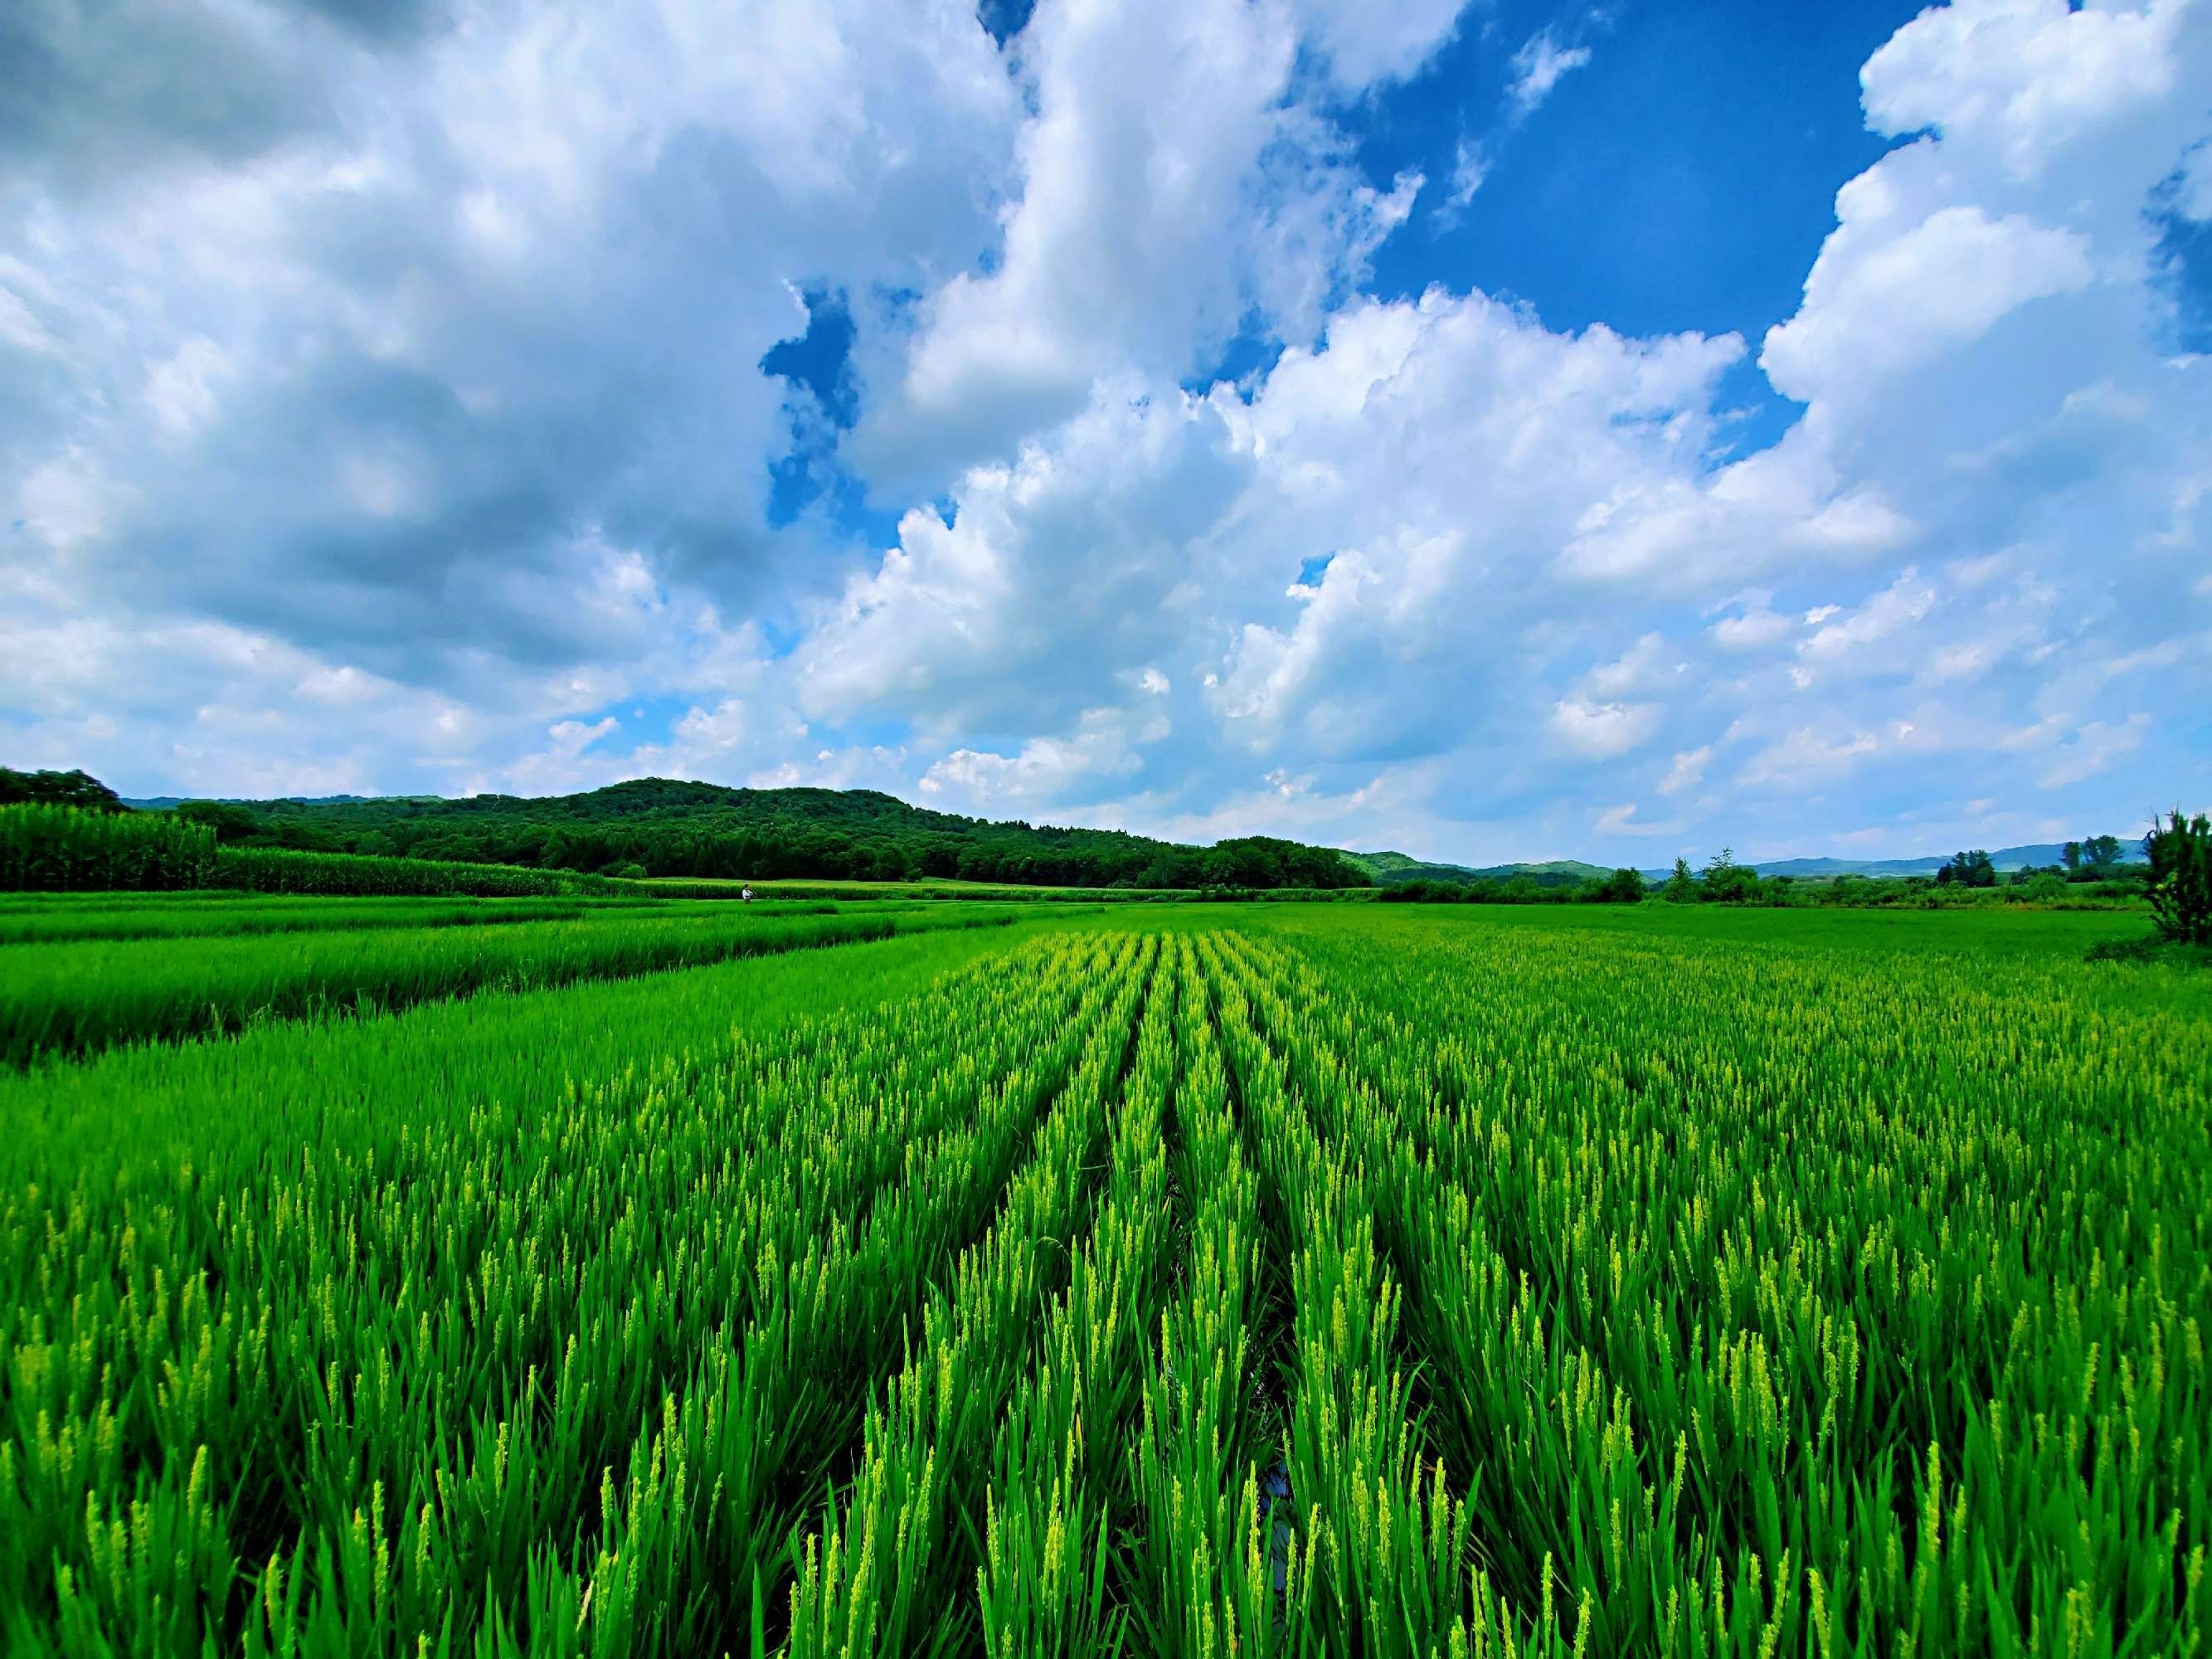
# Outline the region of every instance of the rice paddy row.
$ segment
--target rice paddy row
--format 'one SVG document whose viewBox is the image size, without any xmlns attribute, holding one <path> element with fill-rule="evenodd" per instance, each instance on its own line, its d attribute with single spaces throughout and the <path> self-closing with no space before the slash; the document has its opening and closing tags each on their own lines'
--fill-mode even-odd
<svg viewBox="0 0 2212 1659">
<path fill-rule="evenodd" d="M 942 1654 L 2141 1654 L 2202 1651 L 2212 1615 L 2212 1007 L 2179 994 L 2134 1006 L 2094 968 L 1776 932 L 1758 951 L 1698 935 L 1524 919 L 1450 926 L 1308 908 L 1159 931 L 1124 913 L 1006 935 L 897 941 L 112 1056 L 0 1083 L 0 1630 L 12 1651 Z"/>
</svg>

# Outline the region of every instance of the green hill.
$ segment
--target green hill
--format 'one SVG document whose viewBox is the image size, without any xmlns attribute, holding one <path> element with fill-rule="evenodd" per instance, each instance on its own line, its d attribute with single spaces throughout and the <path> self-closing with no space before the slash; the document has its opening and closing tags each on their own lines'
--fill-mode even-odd
<svg viewBox="0 0 2212 1659">
<path fill-rule="evenodd" d="M 810 788 L 751 789 L 649 777 L 562 797 L 349 797 L 160 803 L 214 824 L 222 841 L 322 850 L 665 877 L 902 880 L 934 878 L 1052 886 L 1157 888 L 1338 888 L 1365 884 L 1363 873 L 1335 850 L 1256 836 L 1195 848 L 1122 832 L 984 820 L 918 807 L 878 791 Z"/>
<path fill-rule="evenodd" d="M 1574 860 L 1516 863 L 1480 867 L 1423 861 L 1396 851 L 1371 853 L 1346 853 L 1343 856 L 1366 873 L 1376 884 L 1386 886 L 1414 880 L 1459 884 L 1507 882 L 1524 878 L 1540 886 L 1571 885 L 1607 876 L 1610 871 Z"/>
</svg>

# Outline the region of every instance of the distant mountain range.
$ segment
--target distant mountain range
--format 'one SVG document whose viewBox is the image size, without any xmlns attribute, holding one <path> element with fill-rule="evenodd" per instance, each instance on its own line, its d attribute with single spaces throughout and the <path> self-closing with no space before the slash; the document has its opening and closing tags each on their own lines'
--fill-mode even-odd
<svg viewBox="0 0 2212 1659">
<path fill-rule="evenodd" d="M 1759 874 L 1808 877 L 1849 875 L 1874 876 L 1932 876 L 1954 854 L 1948 853 L 1895 860 L 1856 860 L 1830 858 L 1802 858 L 1754 864 Z M 1990 850 L 1991 863 L 2001 872 L 2063 864 L 2064 843 L 2032 843 Z M 2140 843 L 2123 840 L 2123 858 L 2140 855 Z"/>
<path fill-rule="evenodd" d="M 1503 882 L 1525 877 L 1541 885 L 1570 885 L 1611 873 L 1607 869 L 1577 860 L 1514 863 L 1480 867 L 1421 860 L 1397 851 L 1346 853 L 1344 856 L 1381 886 L 1419 880 L 1462 884 L 1474 882 Z M 1848 875 L 1874 877 L 1933 876 L 1953 854 L 1948 852 L 1902 859 L 1875 860 L 1820 857 L 1754 862 L 1752 866 L 1762 876 L 1784 875 L 1805 879 Z M 2064 843 L 2020 844 L 1991 851 L 1992 862 L 2000 872 L 2062 865 Z M 1642 871 L 1648 879 L 1664 880 L 1671 872 L 1671 866 Z M 2124 842 L 2124 857 L 2139 857 L 2139 843 Z"/>
<path fill-rule="evenodd" d="M 1461 885 L 1478 882 L 1503 882 L 1525 878 L 1541 886 L 1571 886 L 1611 873 L 1607 869 L 1577 860 L 1558 860 L 1477 867 L 1419 860 L 1399 852 L 1346 853 L 1342 856 L 1366 873 L 1378 887 L 1419 880 Z"/>
</svg>

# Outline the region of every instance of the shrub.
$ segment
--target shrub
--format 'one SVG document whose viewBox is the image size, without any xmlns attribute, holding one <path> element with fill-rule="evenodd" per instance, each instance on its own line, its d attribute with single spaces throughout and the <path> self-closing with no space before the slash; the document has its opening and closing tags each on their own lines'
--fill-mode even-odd
<svg viewBox="0 0 2212 1659">
<path fill-rule="evenodd" d="M 2160 933 L 2166 939 L 2199 945 L 2212 945 L 2212 819 L 2202 811 L 2186 819 L 2178 806 L 2166 822 L 2155 824 L 2144 843 L 2150 864 L 2149 901 Z"/>
</svg>

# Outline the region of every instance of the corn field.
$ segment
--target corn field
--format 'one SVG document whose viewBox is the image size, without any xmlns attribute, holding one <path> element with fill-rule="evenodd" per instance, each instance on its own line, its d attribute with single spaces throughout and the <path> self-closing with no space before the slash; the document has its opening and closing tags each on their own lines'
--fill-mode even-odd
<svg viewBox="0 0 2212 1659">
<path fill-rule="evenodd" d="M 13 804 L 0 807 L 0 892 L 216 890 L 319 896 L 409 896 L 517 897 L 641 891 L 635 884 L 562 871 L 261 847 L 218 846 L 213 830 L 164 811 L 105 813 L 63 805 Z"/>
<path fill-rule="evenodd" d="M 189 889 L 210 885 L 218 851 L 213 830 L 165 813 L 105 813 L 70 806 L 31 803 L 0 806 L 0 891 L 59 891 Z"/>
<path fill-rule="evenodd" d="M 1788 918 L 1738 918 L 1752 944 L 1630 920 L 1407 920 L 1357 907 L 1108 916 L 763 959 L 102 1057 L 0 1081 L 0 1634 L 9 1654 L 1585 1656 L 2163 1655 L 2211 1651 L 2212 1003 L 2178 977 L 2126 981 L 2066 959 L 1909 947 L 1894 933 L 1792 938 Z"/>
</svg>

